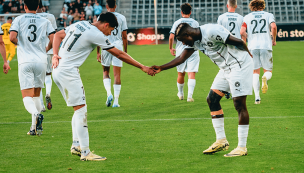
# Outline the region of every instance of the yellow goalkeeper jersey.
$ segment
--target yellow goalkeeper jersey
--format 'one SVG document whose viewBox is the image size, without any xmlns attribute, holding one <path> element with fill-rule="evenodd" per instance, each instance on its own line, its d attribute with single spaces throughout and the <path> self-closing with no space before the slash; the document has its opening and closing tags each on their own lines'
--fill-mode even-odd
<svg viewBox="0 0 304 173">
<path fill-rule="evenodd" d="M 14 44 L 10 42 L 9 34 L 10 26 L 11 28 L 11 23 L 6 23 L 2 25 L 1 28 L 3 31 L 3 38 L 2 36 L 4 43 L 5 44 Z"/>
</svg>

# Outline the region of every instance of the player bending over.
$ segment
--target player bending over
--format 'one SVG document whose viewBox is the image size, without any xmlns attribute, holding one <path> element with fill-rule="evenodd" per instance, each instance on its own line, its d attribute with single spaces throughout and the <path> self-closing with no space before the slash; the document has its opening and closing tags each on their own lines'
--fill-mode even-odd
<svg viewBox="0 0 304 173">
<path fill-rule="evenodd" d="M 26 134 L 31 135 L 41 135 L 43 129 L 42 128 L 43 115 L 39 113 L 43 110 L 40 102 L 40 92 L 44 85 L 45 78 L 47 65 L 47 56 L 46 52 L 52 48 L 52 44 L 53 38 L 55 32 L 48 20 L 43 18 L 36 14 L 37 8 L 38 10 L 39 1 L 35 0 L 24 0 L 24 8 L 27 14 L 22 15 L 17 17 L 13 22 L 10 29 L 10 41 L 15 44 L 18 44 L 17 48 L 18 68 L 18 74 L 21 91 L 24 105 L 26 109 L 32 116 L 32 125 L 29 132 Z M 46 48 L 45 45 L 49 42 L 48 46 Z"/>
<path fill-rule="evenodd" d="M 177 26 L 175 34 L 176 38 L 184 44 L 189 46 L 179 56 L 170 62 L 161 66 L 152 66 L 152 68 L 158 72 L 172 68 L 186 61 L 196 50 L 200 50 L 208 56 L 220 69 L 212 84 L 207 100 L 211 113 L 212 121 L 216 134 L 216 142 L 203 152 L 205 154 L 211 154 L 220 151 L 229 149 L 229 144 L 226 138 L 224 127 L 224 114 L 220 104 L 221 99 L 229 89 L 232 93 L 234 105 L 239 117 L 238 134 L 239 140 L 238 147 L 229 153 L 224 155 L 226 157 L 230 157 L 247 155 L 247 150 L 246 146 L 249 127 L 249 116 L 246 105 L 246 96 L 252 94 L 252 73 L 253 67 L 251 55 L 245 43 L 241 40 L 231 35 L 229 31 L 222 26 L 217 24 L 208 24 L 195 28 L 186 23 L 182 23 Z"/>
<path fill-rule="evenodd" d="M 260 83 L 259 79 L 260 71 L 260 67 L 264 68 L 264 73 L 262 77 L 262 93 L 266 93 L 268 89 L 267 81 L 271 79 L 272 75 L 273 63 L 272 50 L 272 46 L 276 45 L 277 28 L 273 14 L 263 11 L 265 8 L 265 0 L 252 0 L 249 5 L 250 9 L 252 12 L 244 17 L 244 22 L 242 26 L 241 31 L 242 38 L 246 43 L 246 38 L 248 38 L 248 47 L 253 56 L 254 69 L 253 74 L 253 87 L 255 95 L 255 104 L 260 104 L 261 100 L 260 95 Z"/>
<path fill-rule="evenodd" d="M 82 65 L 93 49 L 94 50 L 98 45 L 105 51 L 109 52 L 116 57 L 125 62 L 134 66 L 151 75 L 155 73 L 148 67 L 144 66 L 130 57 L 129 55 L 124 52 L 119 50 L 112 45 L 106 37 L 111 34 L 112 30 L 119 25 L 114 14 L 109 12 L 100 14 L 98 21 L 91 24 L 87 21 L 81 21 L 71 25 L 63 30 L 60 31 L 55 34 L 53 51 L 54 53 L 52 64 L 53 64 L 53 78 L 64 98 L 68 106 L 74 107 L 74 114 L 72 120 L 72 127 L 73 141 L 71 149 L 71 153 L 74 155 L 78 155 L 82 161 L 93 160 L 97 161 L 106 160 L 106 157 L 99 156 L 92 153 L 89 148 L 89 138 L 87 120 L 87 108 L 84 88 L 80 76 L 78 68 Z M 59 45 L 61 50 L 59 52 Z"/>
<path fill-rule="evenodd" d="M 185 74 L 187 71 L 188 75 L 188 91 L 187 102 L 192 102 L 195 100 L 192 98 L 194 90 L 196 84 L 195 75 L 198 72 L 200 60 L 199 53 L 198 51 L 195 51 L 190 58 L 189 58 L 183 63 L 177 66 L 178 77 L 177 78 L 177 85 L 178 91 L 177 95 L 181 101 L 182 100 L 184 99 L 184 94 L 183 90 L 184 86 L 184 80 Z M 169 45 L 170 51 L 172 55 L 177 57 L 182 53 L 186 46 L 181 43 L 183 42 L 177 41 L 176 46 L 176 55 L 175 53 L 175 49 L 173 49 L 173 45 L 175 34 L 176 27 L 181 23 L 188 23 L 190 26 L 195 27 L 199 27 L 199 23 L 195 20 L 191 18 L 190 17 L 192 8 L 190 4 L 189 3 L 185 3 L 181 5 L 181 12 L 182 18 L 176 21 L 173 25 L 170 32 L 169 43 Z"/>
</svg>

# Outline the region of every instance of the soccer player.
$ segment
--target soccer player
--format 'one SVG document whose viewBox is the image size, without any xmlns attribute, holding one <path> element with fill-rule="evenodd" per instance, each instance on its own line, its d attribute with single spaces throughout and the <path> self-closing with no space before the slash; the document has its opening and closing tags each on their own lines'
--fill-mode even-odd
<svg viewBox="0 0 304 173">
<path fill-rule="evenodd" d="M 10 67 L 8 63 L 6 58 L 6 54 L 5 45 L 2 38 L 3 32 L 4 31 L 0 30 L 0 53 L 3 59 L 4 63 L 3 67 L 3 71 L 6 75 L 8 72 L 9 69 L 10 71 Z"/>
<path fill-rule="evenodd" d="M 119 50 L 112 45 L 106 36 L 111 34 L 111 33 L 118 24 L 117 20 L 114 14 L 109 12 L 100 14 L 98 21 L 91 24 L 87 21 L 81 21 L 71 25 L 63 30 L 60 31 L 55 34 L 53 52 L 54 54 L 52 63 L 53 65 L 53 78 L 61 92 L 68 106 L 74 107 L 74 114 L 72 120 L 72 127 L 73 141 L 71 149 L 71 154 L 81 156 L 80 160 L 84 161 L 89 160 L 95 160 L 97 161 L 106 160 L 106 158 L 93 154 L 89 148 L 89 138 L 87 122 L 87 108 L 84 88 L 80 76 L 78 68 L 82 65 L 91 52 L 99 45 L 104 51 L 108 51 L 116 57 L 127 63 L 132 65 L 153 76 L 154 71 L 134 60 L 124 52 Z M 59 46 L 61 47 L 58 55 Z M 62 41 L 62 46 L 59 45 Z"/>
<path fill-rule="evenodd" d="M 121 87 L 121 67 L 123 66 L 123 62 L 116 57 L 114 56 L 110 53 L 106 51 L 102 51 L 102 59 L 101 57 L 99 48 L 97 48 L 97 57 L 98 61 L 102 63 L 103 69 L 103 80 L 104 86 L 107 92 L 107 96 L 106 105 L 107 107 L 111 106 L 111 104 L 113 100 L 113 96 L 111 91 L 111 87 L 110 68 L 111 63 L 113 67 L 114 81 L 113 87 L 114 89 L 114 102 L 112 107 L 120 107 L 118 100 L 120 95 Z M 119 13 L 115 12 L 116 6 L 116 0 L 106 0 L 107 4 L 106 5 L 107 11 L 112 13 L 116 16 L 118 23 L 118 27 L 113 30 L 111 34 L 108 38 L 112 45 L 116 47 L 117 49 L 122 50 L 124 49 L 124 52 L 127 53 L 127 47 L 128 43 L 127 38 L 127 24 L 125 16 Z"/>
<path fill-rule="evenodd" d="M 47 66 L 45 80 L 45 85 L 46 93 L 45 98 L 47 109 L 50 110 L 52 109 L 51 97 L 50 97 L 52 85 L 52 80 L 51 76 L 52 72 L 52 63 L 53 49 L 52 49 L 47 52 Z M 42 17 L 45 18 L 50 21 L 54 30 L 57 31 L 57 27 L 56 20 L 53 14 L 47 13 L 46 13 L 42 10 L 44 9 L 40 1 L 39 9 L 37 14 Z M 40 95 L 40 99 L 42 106 L 42 110 L 44 113 L 45 109 L 43 98 L 42 89 Z"/>
<path fill-rule="evenodd" d="M 228 0 L 227 3 L 228 12 L 224 13 L 225 14 L 220 15 L 217 21 L 218 24 L 223 26 L 228 30 L 229 30 L 231 34 L 237 38 L 241 39 L 240 31 L 242 24 L 243 20 L 243 16 L 242 16 L 237 13 L 235 13 L 235 11 L 237 7 L 237 0 Z M 228 92 L 225 96 L 228 100 L 230 97 L 230 92 Z"/>
<path fill-rule="evenodd" d="M 16 53 L 15 46 L 10 40 L 9 36 L 9 32 L 11 25 L 12 21 L 12 17 L 8 17 L 7 19 L 7 23 L 6 23 L 1 26 L 1 28 L 3 32 L 3 41 L 5 45 L 6 53 L 6 57 L 8 64 L 9 64 L 11 60 L 12 60 Z"/>
<path fill-rule="evenodd" d="M 24 105 L 26 109 L 32 116 L 32 125 L 28 134 L 31 135 L 41 135 L 42 131 L 42 127 L 43 115 L 40 113 L 42 109 L 39 97 L 41 89 L 44 87 L 44 83 L 46 71 L 47 61 L 47 56 L 46 52 L 52 48 L 52 44 L 53 38 L 55 32 L 51 25 L 49 21 L 43 18 L 36 14 L 36 10 L 38 9 L 39 1 L 35 0 L 24 0 L 26 14 L 19 16 L 14 20 L 10 29 L 10 41 L 17 45 L 18 71 L 19 81 Z M 50 40 L 48 45 L 46 48 L 45 46 L 48 41 L 47 37 Z"/>
<path fill-rule="evenodd" d="M 188 75 L 188 91 L 187 102 L 193 102 L 194 100 L 192 97 L 194 90 L 196 84 L 195 75 L 198 72 L 200 60 L 199 53 L 198 51 L 195 51 L 190 58 L 189 58 L 183 63 L 177 66 L 178 77 L 177 78 L 177 85 L 178 91 L 177 95 L 181 101 L 182 100 L 184 99 L 184 94 L 183 90 L 184 86 L 184 80 L 185 74 L 187 71 Z M 176 21 L 173 25 L 170 31 L 169 44 L 170 53 L 174 56 L 178 57 L 183 51 L 187 45 L 183 45 L 181 41 L 177 41 L 176 45 L 176 49 L 173 49 L 173 44 L 175 36 L 175 30 L 177 26 L 181 23 L 187 23 L 191 26 L 197 28 L 195 27 L 199 27 L 199 23 L 195 20 L 191 18 L 190 17 L 192 8 L 190 4 L 188 3 L 183 3 L 180 8 L 181 8 L 181 12 L 182 18 Z"/>
<path fill-rule="evenodd" d="M 182 23 L 177 26 L 175 34 L 176 38 L 184 44 L 189 46 L 180 55 L 170 62 L 161 66 L 152 66 L 152 68 L 158 72 L 172 68 L 182 63 L 192 55 L 196 50 L 200 50 L 208 56 L 220 69 L 212 84 L 207 100 L 211 113 L 212 121 L 216 134 L 216 142 L 202 153 L 207 154 L 211 154 L 223 150 L 227 150 L 229 146 L 224 129 L 224 114 L 220 104 L 221 98 L 231 89 L 234 105 L 239 117 L 238 134 L 239 142 L 238 147 L 229 153 L 224 155 L 226 157 L 230 157 L 247 155 L 247 150 L 246 146 L 249 127 L 249 116 L 246 105 L 246 96 L 252 94 L 252 75 L 253 65 L 250 53 L 246 45 L 242 40 L 232 36 L 228 30 L 222 26 L 217 24 L 209 24 L 203 25 L 198 28 L 194 28 L 186 23 Z"/>
<path fill-rule="evenodd" d="M 259 79 L 260 71 L 260 67 L 264 68 L 264 73 L 262 77 L 262 93 L 266 93 L 268 89 L 267 81 L 271 79 L 272 75 L 273 63 L 272 50 L 272 46 L 276 45 L 277 28 L 273 14 L 263 11 L 265 8 L 265 0 L 252 0 L 249 5 L 250 9 L 252 12 L 245 16 L 243 24 L 241 30 L 242 39 L 246 42 L 246 38 L 248 37 L 248 47 L 251 52 L 253 56 L 254 69 L 253 74 L 253 87 L 255 95 L 255 104 L 260 104 L 261 100 L 260 95 L 260 83 Z"/>
</svg>

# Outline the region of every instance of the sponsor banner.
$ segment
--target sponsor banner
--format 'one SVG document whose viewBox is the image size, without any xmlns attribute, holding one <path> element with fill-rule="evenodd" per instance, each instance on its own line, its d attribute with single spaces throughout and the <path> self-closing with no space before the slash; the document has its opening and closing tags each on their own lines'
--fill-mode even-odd
<svg viewBox="0 0 304 173">
<path fill-rule="evenodd" d="M 153 28 L 142 28 L 140 29 L 129 29 L 127 30 L 127 34 L 128 44 L 133 45 L 147 45 L 156 44 L 156 40 L 155 29 Z M 169 35 L 170 29 L 168 28 L 164 29 L 158 29 L 158 32 L 157 36 L 158 40 L 158 44 L 168 44 L 169 42 Z"/>
<path fill-rule="evenodd" d="M 304 40 L 304 24 L 292 24 L 288 25 L 277 25 L 277 41 L 289 41 Z"/>
</svg>

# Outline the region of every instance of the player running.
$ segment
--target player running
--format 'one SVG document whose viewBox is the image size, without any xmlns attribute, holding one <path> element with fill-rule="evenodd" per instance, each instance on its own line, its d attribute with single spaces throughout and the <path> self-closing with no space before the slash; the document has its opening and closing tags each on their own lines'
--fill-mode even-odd
<svg viewBox="0 0 304 173">
<path fill-rule="evenodd" d="M 228 30 L 229 30 L 231 34 L 237 38 L 241 39 L 240 31 L 242 24 L 243 20 L 243 16 L 242 16 L 237 13 L 235 13 L 235 11 L 237 7 L 237 0 L 228 0 L 227 3 L 228 12 L 225 13 L 219 16 L 217 22 L 218 24 L 223 26 Z M 231 96 L 230 92 L 229 91 L 225 96 L 228 100 Z"/>
<path fill-rule="evenodd" d="M 178 91 L 177 95 L 181 101 L 182 100 L 184 99 L 184 94 L 183 90 L 184 86 L 184 80 L 185 74 L 187 71 L 188 75 L 188 91 L 187 102 L 192 102 L 195 100 L 192 98 L 194 90 L 196 84 L 195 75 L 198 72 L 200 60 L 199 53 L 198 51 L 195 51 L 190 58 L 189 58 L 183 63 L 177 66 L 178 77 L 177 78 L 177 85 Z M 190 17 L 192 8 L 190 4 L 188 3 L 183 3 L 180 8 L 181 8 L 181 12 L 182 18 L 176 21 L 173 25 L 170 32 L 169 42 L 169 46 L 170 52 L 172 55 L 177 57 L 182 53 L 186 46 L 182 42 L 178 41 L 177 41 L 175 49 L 173 47 L 174 40 L 176 27 L 181 23 L 188 23 L 190 26 L 195 27 L 199 27 L 199 23 L 195 20 L 191 18 Z M 175 52 L 176 49 L 176 54 Z"/>
<path fill-rule="evenodd" d="M 52 85 L 52 80 L 51 76 L 52 72 L 52 63 L 53 49 L 52 49 L 47 52 L 47 67 L 46 72 L 45 83 L 46 93 L 45 98 L 47 109 L 50 110 L 52 109 L 51 97 L 50 97 Z M 45 18 L 50 21 L 54 30 L 57 31 L 57 27 L 56 20 L 53 14 L 47 13 L 46 14 L 43 10 L 43 7 L 40 0 L 40 2 L 39 9 L 37 14 L 42 17 Z M 40 99 L 42 106 L 42 110 L 44 113 L 45 109 L 43 98 L 42 89 L 40 95 Z"/>
<path fill-rule="evenodd" d="M 277 28 L 273 14 L 263 11 L 265 8 L 265 0 L 252 0 L 249 5 L 250 9 L 252 12 L 244 17 L 244 22 L 242 26 L 241 31 L 242 38 L 246 43 L 246 39 L 248 36 L 248 47 L 251 52 L 253 56 L 254 69 L 253 80 L 253 87 L 255 95 L 255 104 L 260 104 L 261 100 L 260 95 L 260 83 L 259 79 L 260 71 L 260 67 L 264 68 L 264 73 L 262 77 L 262 93 L 266 93 L 268 89 L 267 81 L 271 79 L 272 75 L 273 63 L 272 50 L 272 46 L 276 45 Z"/>
<path fill-rule="evenodd" d="M 116 57 L 125 62 L 134 66 L 151 75 L 155 73 L 148 67 L 144 66 L 130 57 L 129 55 L 124 52 L 119 50 L 112 45 L 106 36 L 111 34 L 111 33 L 118 24 L 117 20 L 114 14 L 109 12 L 105 13 L 100 14 L 98 21 L 91 24 L 87 21 L 81 21 L 71 25 L 63 30 L 60 31 L 55 34 L 54 43 L 54 48 L 53 50 L 54 54 L 52 63 L 54 68 L 53 73 L 53 79 L 61 92 L 68 106 L 72 106 L 74 110 L 74 114 L 72 120 L 72 127 L 73 141 L 71 149 L 71 154 L 81 156 L 80 160 L 84 161 L 91 160 L 97 161 L 106 160 L 106 157 L 99 156 L 92 153 L 89 148 L 89 138 L 87 122 L 87 109 L 84 89 L 78 68 L 82 65 L 93 49 L 94 50 L 98 45 L 105 51 L 109 52 Z M 59 45 L 61 47 L 59 52 Z"/>
<path fill-rule="evenodd" d="M 120 107 L 118 100 L 120 95 L 121 87 L 121 67 L 123 66 L 123 62 L 121 60 L 114 56 L 110 53 L 106 51 L 102 51 L 102 57 L 100 54 L 100 50 L 101 49 L 97 48 L 97 59 L 99 63 L 100 61 L 103 67 L 103 80 L 104 86 L 107 92 L 107 96 L 106 105 L 107 107 L 111 106 L 112 100 L 113 102 L 113 96 L 111 91 L 111 87 L 110 68 L 111 63 L 113 67 L 114 81 L 113 87 L 114 89 L 114 102 L 112 107 Z M 119 13 L 115 12 L 116 6 L 116 0 L 106 0 L 107 4 L 106 5 L 107 11 L 113 13 L 116 17 L 118 22 L 118 26 L 112 31 L 111 35 L 107 36 L 107 37 L 113 46 L 114 46 L 118 49 L 127 53 L 127 47 L 128 43 L 127 38 L 127 24 L 125 16 Z"/>
<path fill-rule="evenodd" d="M 18 70 L 18 74 L 21 91 L 24 105 L 26 109 L 32 116 L 32 125 L 29 132 L 26 134 L 31 135 L 41 135 L 42 131 L 42 127 L 43 115 L 40 113 L 42 109 L 39 96 L 41 90 L 44 86 L 44 82 L 45 78 L 47 62 L 47 56 L 46 51 L 50 50 L 52 46 L 53 37 L 55 32 L 49 21 L 43 18 L 36 14 L 36 10 L 38 9 L 39 1 L 35 0 L 24 0 L 24 8 L 27 14 L 19 16 L 14 20 L 10 29 L 10 41 L 17 45 Z M 46 48 L 45 45 L 49 42 L 48 46 Z"/>
<path fill-rule="evenodd" d="M 1 27 L 1 28 L 3 32 L 3 41 L 5 45 L 6 53 L 6 57 L 8 64 L 11 62 L 16 53 L 15 46 L 10 40 L 9 36 L 9 32 L 12 22 L 12 17 L 8 17 L 7 19 L 7 23 L 3 24 Z"/>
<path fill-rule="evenodd" d="M 217 24 L 209 24 L 203 25 L 198 28 L 194 28 L 186 23 L 182 23 L 177 26 L 175 34 L 176 38 L 184 44 L 189 46 L 176 58 L 170 62 L 161 66 L 152 66 L 152 68 L 158 72 L 172 68 L 182 63 L 190 57 L 196 50 L 200 50 L 208 56 L 220 69 L 212 84 L 207 100 L 211 113 L 212 121 L 216 134 L 216 142 L 203 152 L 205 154 L 211 154 L 220 151 L 229 149 L 229 144 L 226 138 L 224 127 L 224 114 L 220 104 L 221 99 L 230 89 L 232 93 L 234 105 L 239 117 L 238 134 L 239 140 L 238 147 L 229 153 L 224 155 L 226 157 L 230 157 L 247 155 L 247 150 L 246 146 L 249 127 L 249 116 L 246 105 L 246 96 L 252 94 L 252 73 L 253 67 L 251 55 L 246 45 L 242 40 L 232 36 L 228 30 L 222 26 Z"/>
</svg>

